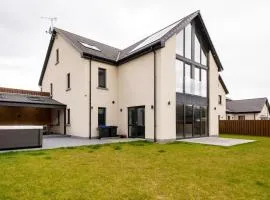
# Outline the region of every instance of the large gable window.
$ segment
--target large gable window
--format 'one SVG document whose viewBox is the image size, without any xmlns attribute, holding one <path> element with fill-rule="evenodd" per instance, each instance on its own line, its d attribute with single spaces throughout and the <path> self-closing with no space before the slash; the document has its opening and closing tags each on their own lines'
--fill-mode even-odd
<svg viewBox="0 0 270 200">
<path fill-rule="evenodd" d="M 178 33 L 176 37 L 176 60 L 177 58 L 176 67 L 176 92 L 189 94 L 203 97 L 207 97 L 207 58 L 202 40 L 202 39 L 196 30 L 195 24 L 191 23 Z"/>
</svg>

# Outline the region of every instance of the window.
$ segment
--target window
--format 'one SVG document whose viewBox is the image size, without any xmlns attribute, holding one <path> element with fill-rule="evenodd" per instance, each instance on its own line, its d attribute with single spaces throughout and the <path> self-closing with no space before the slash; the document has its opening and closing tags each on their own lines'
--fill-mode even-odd
<svg viewBox="0 0 270 200">
<path fill-rule="evenodd" d="M 98 87 L 102 88 L 106 88 L 106 69 L 100 68 L 98 70 Z"/>
<path fill-rule="evenodd" d="M 50 96 L 53 97 L 53 85 L 54 84 L 50 83 Z"/>
<path fill-rule="evenodd" d="M 106 125 L 106 108 L 103 107 L 99 107 L 98 110 L 98 126 L 102 126 Z"/>
<path fill-rule="evenodd" d="M 186 26 L 185 29 L 185 57 L 191 59 L 191 53 L 192 47 L 191 49 L 192 44 L 191 35 L 191 30 L 192 26 L 190 24 Z"/>
<path fill-rule="evenodd" d="M 245 116 L 244 115 L 242 116 L 238 116 L 238 119 L 241 120 L 245 120 Z"/>
<path fill-rule="evenodd" d="M 201 96 L 203 97 L 207 97 L 207 71 L 205 69 L 201 69 Z"/>
<path fill-rule="evenodd" d="M 178 35 L 177 33 L 176 40 L 177 43 L 176 44 L 176 53 L 182 56 L 184 56 L 184 33 L 182 30 Z"/>
<path fill-rule="evenodd" d="M 183 67 L 183 62 L 179 60 L 176 60 L 176 92 L 183 93 L 183 79 L 184 75 L 183 69 L 184 65 Z"/>
<path fill-rule="evenodd" d="M 59 49 L 56 49 L 56 63 L 54 64 L 58 64 L 59 62 Z"/>
<path fill-rule="evenodd" d="M 201 55 L 201 48 L 200 43 L 195 33 L 195 48 L 194 52 L 195 56 L 195 62 L 200 63 L 201 61 L 201 57 L 200 59 Z"/>
<path fill-rule="evenodd" d="M 70 109 L 67 109 L 67 125 L 70 125 L 71 120 L 70 119 Z"/>
<path fill-rule="evenodd" d="M 68 73 L 67 76 L 67 90 L 71 89 L 70 84 L 70 73 Z"/>
<path fill-rule="evenodd" d="M 218 102 L 221 106 L 222 102 L 222 96 L 220 95 L 218 95 Z"/>
<path fill-rule="evenodd" d="M 176 59 L 182 62 L 184 66 L 183 72 L 185 76 L 184 75 L 183 83 L 179 79 L 181 71 L 180 70 L 179 65 L 176 61 L 176 79 L 177 77 L 176 84 L 176 92 L 189 94 L 198 96 L 203 97 L 207 97 L 207 80 L 208 82 L 207 59 L 206 55 L 207 53 L 207 48 L 205 48 L 202 38 L 197 34 L 199 34 L 194 23 L 189 24 L 181 31 L 176 35 Z M 183 84 L 183 91 L 180 89 L 180 84 Z M 190 76 L 187 75 L 190 74 Z"/>
</svg>

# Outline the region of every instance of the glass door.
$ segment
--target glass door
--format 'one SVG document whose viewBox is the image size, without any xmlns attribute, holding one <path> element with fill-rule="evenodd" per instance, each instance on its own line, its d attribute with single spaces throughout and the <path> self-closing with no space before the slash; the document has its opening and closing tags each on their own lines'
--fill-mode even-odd
<svg viewBox="0 0 270 200">
<path fill-rule="evenodd" d="M 129 137 L 136 138 L 145 138 L 145 107 L 143 106 L 139 106 L 141 107 L 132 107 L 128 108 L 128 133 Z"/>
</svg>

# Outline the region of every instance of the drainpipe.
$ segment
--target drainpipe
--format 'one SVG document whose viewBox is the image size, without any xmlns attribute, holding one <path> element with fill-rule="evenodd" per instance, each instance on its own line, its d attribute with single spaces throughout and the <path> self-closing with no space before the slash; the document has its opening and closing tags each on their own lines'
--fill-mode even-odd
<svg viewBox="0 0 270 200">
<path fill-rule="evenodd" d="M 92 84 L 91 77 L 91 64 L 92 60 L 90 57 L 89 64 L 89 139 L 91 139 L 91 114 L 92 110 L 91 105 L 91 88 Z"/>
<path fill-rule="evenodd" d="M 153 50 L 154 56 L 154 142 L 158 141 L 157 140 L 156 135 L 156 52 L 157 51 Z"/>
</svg>

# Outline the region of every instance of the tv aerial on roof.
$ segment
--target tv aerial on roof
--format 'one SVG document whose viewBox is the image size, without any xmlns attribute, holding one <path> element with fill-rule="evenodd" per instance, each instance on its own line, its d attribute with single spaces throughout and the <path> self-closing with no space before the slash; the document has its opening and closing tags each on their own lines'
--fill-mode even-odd
<svg viewBox="0 0 270 200">
<path fill-rule="evenodd" d="M 45 33 L 52 34 L 54 25 L 55 24 L 53 23 L 57 21 L 57 17 L 41 17 L 41 19 L 45 19 L 50 21 L 51 25 L 49 29 L 50 30 L 45 31 L 47 32 Z"/>
</svg>

